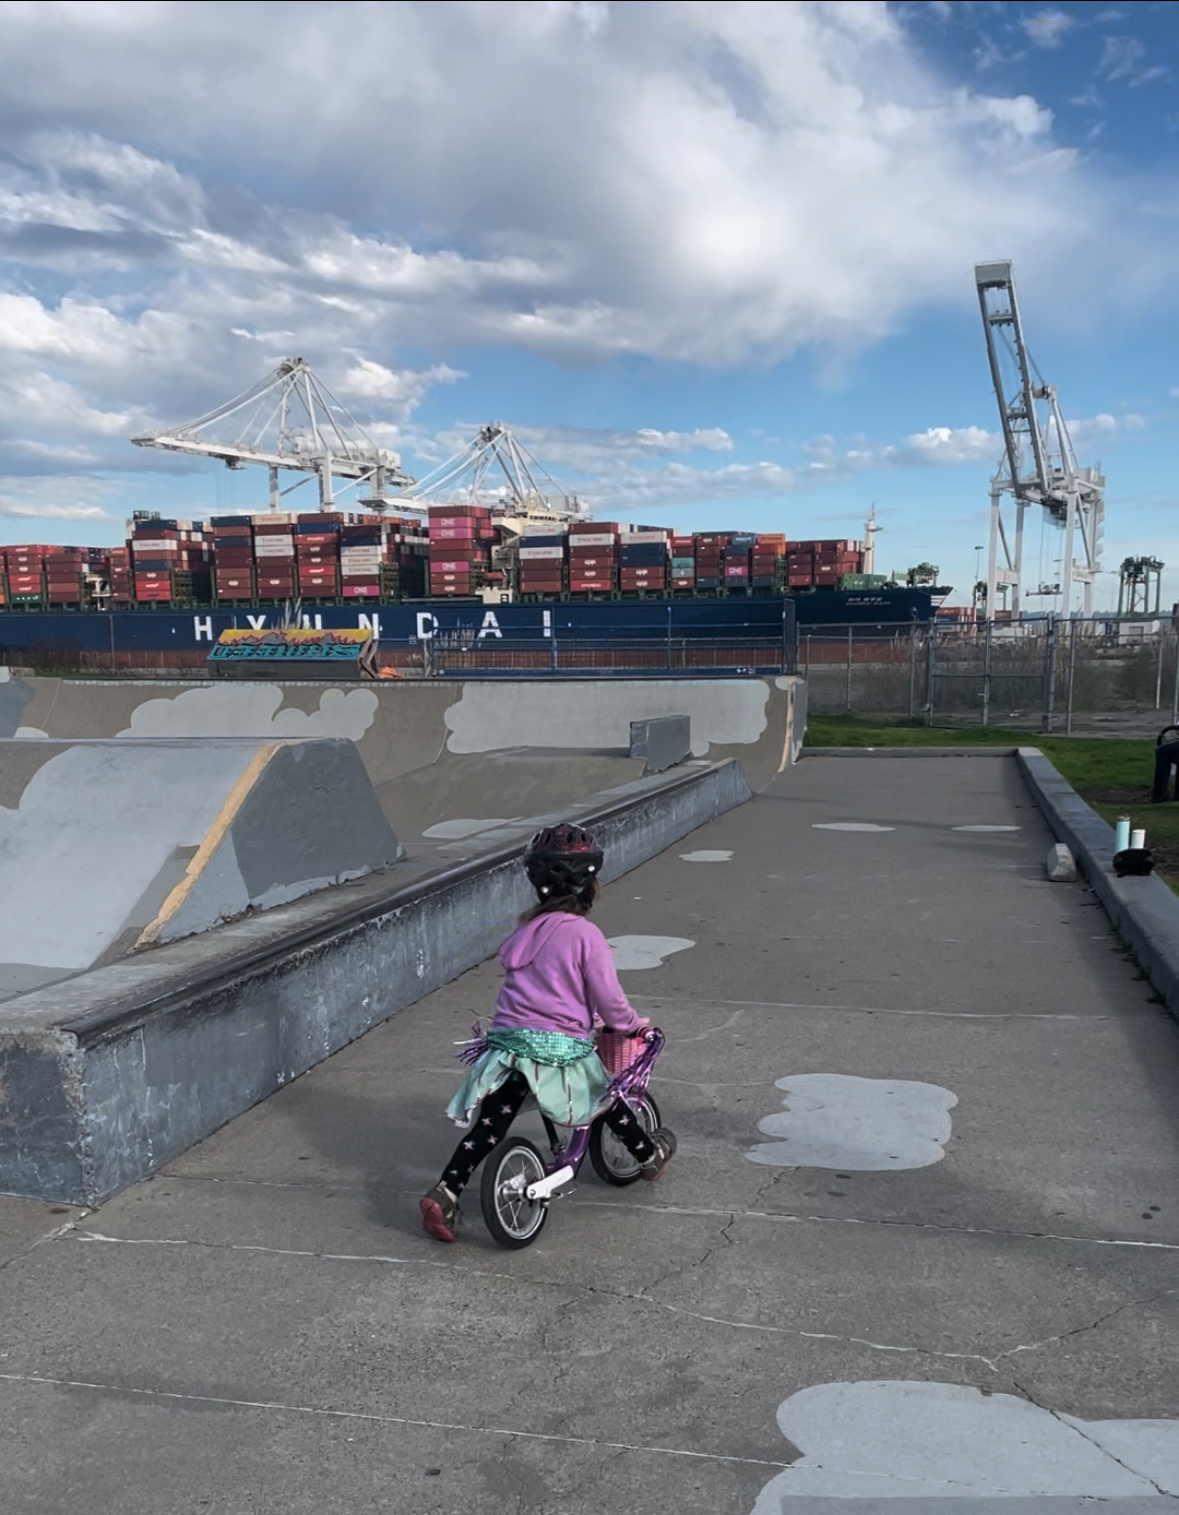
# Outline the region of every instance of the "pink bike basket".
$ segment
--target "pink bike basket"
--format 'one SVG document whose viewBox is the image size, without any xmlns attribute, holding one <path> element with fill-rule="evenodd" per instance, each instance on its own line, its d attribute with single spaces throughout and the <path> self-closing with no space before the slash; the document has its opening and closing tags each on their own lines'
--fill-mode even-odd
<svg viewBox="0 0 1179 1515">
<path fill-rule="evenodd" d="M 597 1032 L 597 1048 L 598 1054 L 608 1074 L 613 1078 L 626 1071 L 648 1048 L 643 1035 L 634 1036 L 602 1029 Z"/>
</svg>

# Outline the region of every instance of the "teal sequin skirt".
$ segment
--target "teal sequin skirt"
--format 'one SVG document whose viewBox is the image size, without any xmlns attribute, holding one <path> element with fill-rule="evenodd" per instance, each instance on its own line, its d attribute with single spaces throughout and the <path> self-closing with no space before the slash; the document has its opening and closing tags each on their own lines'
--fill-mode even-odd
<svg viewBox="0 0 1179 1515">
<path fill-rule="evenodd" d="M 446 1110 L 449 1118 L 462 1127 L 469 1126 L 481 1101 L 500 1087 L 514 1071 L 525 1077 L 542 1113 L 557 1124 L 567 1126 L 587 1125 L 610 1104 L 610 1079 L 597 1054 L 594 1042 L 552 1031 L 518 1030 L 491 1030 L 475 1045 L 486 1045 Z"/>
</svg>

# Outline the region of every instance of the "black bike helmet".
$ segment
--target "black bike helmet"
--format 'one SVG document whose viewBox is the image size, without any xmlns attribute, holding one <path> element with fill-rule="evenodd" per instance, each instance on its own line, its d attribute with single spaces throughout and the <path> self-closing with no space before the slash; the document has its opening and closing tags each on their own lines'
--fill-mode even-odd
<svg viewBox="0 0 1179 1515">
<path fill-rule="evenodd" d="M 603 853 L 595 837 L 590 832 L 570 823 L 562 823 L 536 832 L 526 849 L 524 859 L 527 875 L 543 901 L 568 895 L 575 896 L 587 903 L 592 896 L 592 886 L 603 865 Z"/>
</svg>

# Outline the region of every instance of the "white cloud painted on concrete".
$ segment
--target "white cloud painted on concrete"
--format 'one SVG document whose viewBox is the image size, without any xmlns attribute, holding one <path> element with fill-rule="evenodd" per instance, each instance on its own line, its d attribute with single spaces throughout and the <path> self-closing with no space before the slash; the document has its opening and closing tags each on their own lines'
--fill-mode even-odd
<svg viewBox="0 0 1179 1515">
<path fill-rule="evenodd" d="M 1062 1497 L 1103 1499 L 1140 1498 L 1179 1493 L 1179 1420 L 1088 1421 L 1052 1412 L 1021 1398 L 947 1383 L 870 1381 L 822 1384 L 801 1390 L 780 1404 L 777 1417 L 781 1432 L 803 1455 L 762 1489 L 751 1515 L 783 1515 L 795 1497 L 883 1500 L 900 1513 L 913 1501 L 944 1501 L 948 1511 L 957 1499 L 982 1498 L 1044 1499 L 1044 1515 L 1051 1515 L 1054 1500 Z M 1030 1515 L 1036 1505 L 1021 1504 L 1020 1510 Z"/>
<path fill-rule="evenodd" d="M 607 939 L 613 956 L 616 969 L 620 971 L 633 971 L 659 968 L 667 957 L 695 946 L 693 939 L 664 936 L 625 935 Z"/>
<path fill-rule="evenodd" d="M 863 1172 L 914 1169 L 942 1161 L 952 1128 L 949 1112 L 957 1103 L 957 1096 L 945 1088 L 924 1082 L 866 1078 L 835 1074 L 803 1074 L 778 1079 L 775 1086 L 784 1092 L 786 1109 L 761 1119 L 757 1129 L 776 1141 L 759 1145 L 745 1153 L 749 1160 L 766 1165 Z"/>
<path fill-rule="evenodd" d="M 329 689 L 322 693 L 318 708 L 310 713 L 293 706 L 282 710 L 285 691 L 277 685 L 258 684 L 189 689 L 176 696 L 150 699 L 135 708 L 130 726 L 118 735 L 136 737 L 188 737 L 211 736 L 250 737 L 335 737 L 358 741 L 371 726 L 379 702 L 373 691 Z"/>
</svg>

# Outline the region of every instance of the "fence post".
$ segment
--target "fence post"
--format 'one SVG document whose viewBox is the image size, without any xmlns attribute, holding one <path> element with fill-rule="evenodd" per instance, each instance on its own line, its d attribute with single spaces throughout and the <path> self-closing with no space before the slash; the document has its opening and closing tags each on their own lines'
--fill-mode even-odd
<svg viewBox="0 0 1179 1515">
<path fill-rule="evenodd" d="M 1068 694 L 1066 716 L 1066 735 L 1071 736 L 1073 720 L 1077 632 L 1078 623 L 1074 618 L 1070 623 L 1069 665 Z"/>
<path fill-rule="evenodd" d="M 1157 665 L 1155 708 L 1157 712 L 1161 707 L 1161 701 L 1163 681 L 1163 665 L 1165 642 L 1165 636 L 1160 625 L 1159 636 L 1159 647 Z"/>
<path fill-rule="evenodd" d="M 1053 727 L 1056 670 L 1055 662 L 1057 631 L 1055 613 L 1049 612 L 1046 625 L 1043 704 L 1041 727 L 1043 734 L 1051 734 Z"/>
<path fill-rule="evenodd" d="M 993 622 L 988 618 L 984 624 L 984 652 L 983 675 L 982 709 L 981 724 L 985 729 L 989 724 L 989 715 L 991 692 L 992 668 L 992 632 Z"/>
<path fill-rule="evenodd" d="M 551 671 L 555 673 L 559 671 L 559 664 L 558 643 L 555 628 L 554 628 L 551 635 L 550 648 Z"/>
<path fill-rule="evenodd" d="M 1179 626 L 1175 626 L 1175 669 L 1172 700 L 1171 725 L 1179 724 Z"/>
<path fill-rule="evenodd" d="M 672 667 L 672 608 L 669 603 L 667 610 L 666 651 L 666 662 L 669 672 Z"/>
<path fill-rule="evenodd" d="M 911 623 L 909 641 L 908 719 L 912 721 L 915 715 L 916 648 L 917 644 L 917 625 Z"/>
<path fill-rule="evenodd" d="M 812 634 L 809 630 L 806 635 L 805 644 L 805 676 L 808 681 L 810 680 L 811 661 L 811 642 Z"/>
<path fill-rule="evenodd" d="M 847 653 L 845 713 L 850 715 L 852 710 L 852 678 L 853 656 L 853 627 L 849 624 L 847 630 Z"/>
<path fill-rule="evenodd" d="M 934 680 L 935 650 L 935 625 L 932 621 L 926 628 L 926 679 L 925 702 L 926 725 L 931 728 L 934 723 Z"/>
</svg>

